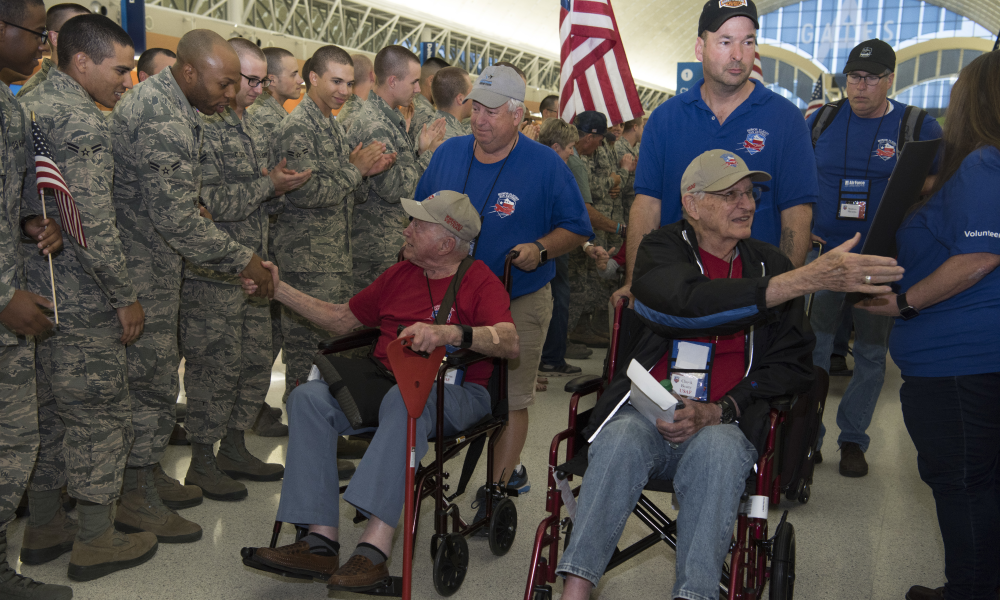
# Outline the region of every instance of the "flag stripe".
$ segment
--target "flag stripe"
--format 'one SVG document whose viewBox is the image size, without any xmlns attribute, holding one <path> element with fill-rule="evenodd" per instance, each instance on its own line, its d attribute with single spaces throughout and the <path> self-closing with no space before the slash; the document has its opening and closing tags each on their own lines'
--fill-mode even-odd
<svg viewBox="0 0 1000 600">
<path fill-rule="evenodd" d="M 74 237 L 81 246 L 87 248 L 87 243 L 83 229 L 81 216 L 75 202 L 46 142 L 44 134 L 34 118 L 32 113 L 31 131 L 35 155 L 36 185 L 44 204 L 44 189 L 53 189 L 61 220 L 62 229 Z"/>
</svg>

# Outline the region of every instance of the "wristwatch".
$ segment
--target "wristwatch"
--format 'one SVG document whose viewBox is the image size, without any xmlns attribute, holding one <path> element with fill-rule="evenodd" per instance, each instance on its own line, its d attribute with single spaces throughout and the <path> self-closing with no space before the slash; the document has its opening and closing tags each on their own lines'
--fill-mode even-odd
<svg viewBox="0 0 1000 600">
<path fill-rule="evenodd" d="M 901 317 L 905 320 L 909 320 L 919 315 L 919 312 L 914 307 L 910 305 L 906 299 L 906 293 L 897 294 L 897 305 L 899 309 Z"/>
<path fill-rule="evenodd" d="M 546 263 L 548 259 L 547 254 L 547 249 L 538 241 L 534 241 L 534 244 L 539 248 L 540 256 L 539 265 Z"/>
<path fill-rule="evenodd" d="M 720 420 L 721 424 L 728 424 L 733 423 L 736 419 L 736 410 L 734 402 L 731 397 L 727 396 L 718 401 L 722 411 Z"/>
<path fill-rule="evenodd" d="M 462 330 L 462 340 L 459 346 L 461 348 L 471 348 L 473 341 L 473 329 L 470 325 L 458 325 Z"/>
</svg>

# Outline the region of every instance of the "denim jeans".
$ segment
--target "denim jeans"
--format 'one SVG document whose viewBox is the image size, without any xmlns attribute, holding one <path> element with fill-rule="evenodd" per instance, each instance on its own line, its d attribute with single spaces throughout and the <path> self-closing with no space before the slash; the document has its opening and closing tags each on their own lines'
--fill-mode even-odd
<svg viewBox="0 0 1000 600">
<path fill-rule="evenodd" d="M 894 322 L 893 318 L 873 315 L 864 309 L 851 308 L 855 330 L 854 359 L 854 373 L 841 401 L 837 414 L 836 421 L 841 431 L 838 441 L 840 445 L 849 442 L 858 444 L 862 451 L 867 451 L 871 440 L 866 431 L 870 424 L 884 381 L 889 338 Z M 820 291 L 814 295 L 810 316 L 810 322 L 816 338 L 813 354 L 813 363 L 829 372 L 834 339 L 841 324 L 846 294 L 838 292 Z M 825 426 L 821 426 L 817 449 L 821 449 L 825 431 Z M 816 257 L 814 251 L 810 255 L 810 261 Z"/>
<path fill-rule="evenodd" d="M 553 303 L 553 311 L 543 349 L 541 362 L 546 365 L 561 366 L 566 365 L 565 358 L 567 341 L 570 297 L 569 270 L 569 255 L 565 254 L 554 259 L 556 264 L 556 276 L 551 280 Z"/>
<path fill-rule="evenodd" d="M 1000 579 L 997 568 L 1000 560 L 1000 459 L 1000 372 L 952 377 L 918 377 L 903 375 L 904 382 L 900 390 L 904 422 L 918 452 L 918 468 L 921 479 L 932 488 L 945 550 L 945 599 L 950 600 L 995 600 Z"/>
<path fill-rule="evenodd" d="M 652 424 L 629 404 L 624 404 L 588 448 L 589 466 L 584 477 L 571 540 L 558 566 L 558 573 L 580 576 L 597 585 L 617 545 L 626 521 L 649 479 L 672 479 L 680 509 L 677 518 L 677 550 L 676 581 L 671 598 L 685 598 L 691 600 L 717 600 L 723 563 L 731 542 L 740 498 L 745 488 L 745 481 L 756 458 L 756 451 L 736 424 L 705 427 L 676 448 L 672 448 Z"/>
<path fill-rule="evenodd" d="M 324 381 L 315 380 L 296 387 L 290 395 L 287 407 L 289 420 L 289 439 L 285 473 L 277 517 L 279 521 L 304 525 L 339 526 L 339 482 L 336 454 L 339 436 L 374 431 L 374 436 L 343 498 L 367 516 L 374 515 L 390 526 L 396 526 L 402 513 L 405 497 L 404 485 L 407 456 L 406 440 L 407 412 L 397 385 L 385 395 L 380 408 L 378 428 L 352 429 L 345 415 Z M 491 402 L 488 391 L 480 385 L 466 382 L 463 386 L 445 385 L 445 435 L 453 435 L 472 426 L 491 412 Z M 428 438 L 436 433 L 436 384 L 416 425 L 416 456 L 418 463 L 428 450 Z"/>
</svg>

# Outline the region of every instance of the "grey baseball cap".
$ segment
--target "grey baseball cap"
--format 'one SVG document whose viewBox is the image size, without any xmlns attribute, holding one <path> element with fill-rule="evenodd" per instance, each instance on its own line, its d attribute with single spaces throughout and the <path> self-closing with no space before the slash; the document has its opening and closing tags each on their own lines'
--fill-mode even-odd
<svg viewBox="0 0 1000 600">
<path fill-rule="evenodd" d="M 524 101 L 526 88 L 524 80 L 519 76 L 515 70 L 509 67 L 496 65 L 485 68 L 476 80 L 471 91 L 466 97 L 466 101 L 476 101 L 489 108 L 498 108 L 510 100 Z"/>
</svg>

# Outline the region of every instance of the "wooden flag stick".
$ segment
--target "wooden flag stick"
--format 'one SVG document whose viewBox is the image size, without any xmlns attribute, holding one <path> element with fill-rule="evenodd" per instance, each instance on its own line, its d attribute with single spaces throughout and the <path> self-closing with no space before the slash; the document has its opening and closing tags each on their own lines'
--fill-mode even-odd
<svg viewBox="0 0 1000 600">
<path fill-rule="evenodd" d="M 58 326 L 59 324 L 58 310 L 56 296 L 53 265 L 51 252 L 47 254 L 50 272 L 50 280 L 52 292 L 52 298 L 53 304 L 55 325 Z M 45 197 L 43 192 L 41 199 L 42 205 L 43 219 L 47 219 L 45 203 Z"/>
</svg>

